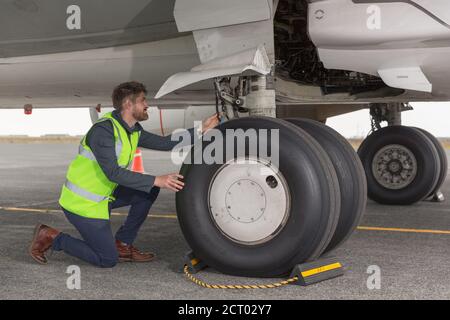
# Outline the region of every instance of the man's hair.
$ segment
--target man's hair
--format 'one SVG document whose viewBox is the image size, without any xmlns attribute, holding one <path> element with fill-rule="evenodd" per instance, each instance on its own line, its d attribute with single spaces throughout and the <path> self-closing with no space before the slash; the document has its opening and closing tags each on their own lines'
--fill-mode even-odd
<svg viewBox="0 0 450 320">
<path fill-rule="evenodd" d="M 134 104 L 136 102 L 136 98 L 142 93 L 147 94 L 147 90 L 144 84 L 134 81 L 130 81 L 132 82 L 127 82 L 120 84 L 113 90 L 112 97 L 113 106 L 116 110 L 121 111 L 123 102 L 128 98 L 130 98 Z"/>
</svg>

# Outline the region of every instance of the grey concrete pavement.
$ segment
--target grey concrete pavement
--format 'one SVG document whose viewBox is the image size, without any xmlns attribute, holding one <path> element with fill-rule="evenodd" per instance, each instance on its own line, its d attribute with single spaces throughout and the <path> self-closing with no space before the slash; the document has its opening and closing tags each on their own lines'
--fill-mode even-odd
<svg viewBox="0 0 450 320">
<path fill-rule="evenodd" d="M 188 281 L 180 271 L 188 247 L 174 218 L 151 217 L 144 225 L 136 244 L 139 248 L 156 252 L 159 258 L 154 262 L 146 264 L 120 264 L 112 269 L 99 269 L 61 253 L 54 253 L 49 264 L 45 266 L 36 264 L 28 255 L 27 251 L 35 224 L 41 221 L 74 235 L 78 234 L 59 211 L 48 213 L 0 209 L 0 299 L 248 299 L 252 300 L 275 299 L 450 299 L 450 234 L 440 233 L 395 232 L 359 230 L 335 253 L 346 266 L 345 276 L 306 288 L 291 286 L 278 289 L 245 291 L 203 289 Z M 57 200 L 67 166 L 77 151 L 76 144 L 0 144 L 0 207 L 10 207 L 28 209 L 58 209 Z M 369 202 L 362 225 L 372 227 L 439 230 L 450 231 L 450 201 L 442 203 L 422 202 L 413 206 L 398 207 L 384 206 Z M 144 166 L 149 173 L 160 174 L 179 170 L 169 160 L 170 154 L 160 152 L 144 151 Z M 231 277 L 207 270 L 197 275 L 207 282 L 216 283 L 246 284 L 267 283 L 277 279 L 255 279 Z M 164 190 L 151 211 L 151 215 L 175 215 L 174 194 Z M 66 284 L 68 276 L 67 269 L 69 265 L 78 265 L 81 270 L 81 290 L 68 290 Z M 381 290 L 369 290 L 366 285 L 368 277 L 367 270 L 372 264 L 381 267 Z M 112 225 L 114 230 L 118 229 L 125 216 L 112 216 Z M 450 199 L 450 179 L 447 180 L 442 192 Z M 126 210 L 120 208 L 119 213 L 125 214 Z"/>
</svg>

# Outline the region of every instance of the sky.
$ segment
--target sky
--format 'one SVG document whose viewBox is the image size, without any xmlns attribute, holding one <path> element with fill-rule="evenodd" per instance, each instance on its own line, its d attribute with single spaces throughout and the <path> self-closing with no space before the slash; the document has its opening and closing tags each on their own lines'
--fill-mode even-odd
<svg viewBox="0 0 450 320">
<path fill-rule="evenodd" d="M 38 136 L 50 134 L 84 135 L 91 126 L 91 122 L 88 109 L 34 109 L 32 115 L 25 115 L 23 110 L 3 110 L 0 110 L 0 135 L 21 135 Z M 403 124 L 405 125 L 421 127 L 438 137 L 450 137 L 450 102 L 436 103 L 411 103 L 415 110 L 402 113 Z M 370 130 L 370 119 L 368 109 L 359 111 L 336 117 L 330 118 L 327 123 L 330 126 L 335 129 L 347 138 L 360 137 L 365 137 Z"/>
</svg>

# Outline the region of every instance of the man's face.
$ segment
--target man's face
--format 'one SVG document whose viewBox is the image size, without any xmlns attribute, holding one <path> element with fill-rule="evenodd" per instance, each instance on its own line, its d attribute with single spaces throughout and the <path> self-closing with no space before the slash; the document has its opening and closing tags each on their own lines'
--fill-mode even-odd
<svg viewBox="0 0 450 320">
<path fill-rule="evenodd" d="M 135 103 L 132 102 L 134 101 L 130 101 L 132 105 L 132 114 L 136 121 L 143 121 L 148 120 L 149 116 L 147 112 L 148 106 L 147 100 L 145 95 L 142 91 L 136 99 Z"/>
</svg>

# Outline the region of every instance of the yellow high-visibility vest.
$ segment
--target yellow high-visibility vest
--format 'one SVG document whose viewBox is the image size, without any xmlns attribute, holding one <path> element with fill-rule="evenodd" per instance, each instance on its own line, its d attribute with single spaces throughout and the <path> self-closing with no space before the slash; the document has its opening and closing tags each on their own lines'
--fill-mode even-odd
<svg viewBox="0 0 450 320">
<path fill-rule="evenodd" d="M 65 209 L 73 213 L 88 218 L 109 220 L 109 202 L 113 200 L 112 195 L 115 189 L 118 185 L 107 178 L 97 161 L 89 146 L 86 143 L 86 134 L 80 142 L 78 155 L 69 166 L 66 177 L 66 181 L 62 188 L 59 204 Z M 113 118 L 111 113 L 107 113 L 97 122 L 104 121 L 111 121 L 114 130 L 115 148 L 118 164 L 121 168 L 127 168 L 130 164 L 137 148 L 140 132 L 133 132 L 129 139 L 127 132 L 119 122 Z"/>
</svg>

